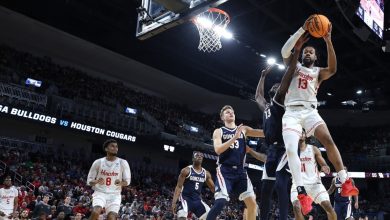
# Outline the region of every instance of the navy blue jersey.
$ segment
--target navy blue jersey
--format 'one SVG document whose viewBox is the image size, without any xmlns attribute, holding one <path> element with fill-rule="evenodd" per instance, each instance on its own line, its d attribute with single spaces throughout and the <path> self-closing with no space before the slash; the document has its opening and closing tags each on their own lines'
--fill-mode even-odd
<svg viewBox="0 0 390 220">
<path fill-rule="evenodd" d="M 345 197 L 341 196 L 342 184 L 338 177 L 336 177 L 335 182 L 336 190 L 334 200 L 336 202 L 349 202 L 350 200 L 350 198 L 349 197 Z"/>
<path fill-rule="evenodd" d="M 240 137 L 225 151 L 219 155 L 218 161 L 217 164 L 220 165 L 220 164 L 230 166 L 235 166 L 238 168 L 243 168 L 245 162 L 246 154 L 246 142 L 244 133 L 241 133 Z M 232 138 L 234 137 L 237 127 L 233 129 L 232 129 L 225 127 L 221 127 L 222 140 L 222 144 L 228 141 Z"/>
<path fill-rule="evenodd" d="M 265 109 L 263 115 L 263 129 L 265 137 L 265 141 L 267 145 L 273 144 L 276 142 L 279 144 L 283 144 L 282 127 L 282 118 L 285 111 L 284 107 L 280 105 L 277 103 L 272 99 L 271 104 L 268 104 Z"/>
<path fill-rule="evenodd" d="M 183 185 L 182 194 L 182 196 L 186 199 L 198 200 L 201 199 L 201 192 L 203 185 L 206 180 L 206 171 L 203 167 L 201 172 L 199 173 L 194 169 L 191 164 L 191 166 L 189 166 L 190 170 L 190 172 L 185 181 Z"/>
</svg>

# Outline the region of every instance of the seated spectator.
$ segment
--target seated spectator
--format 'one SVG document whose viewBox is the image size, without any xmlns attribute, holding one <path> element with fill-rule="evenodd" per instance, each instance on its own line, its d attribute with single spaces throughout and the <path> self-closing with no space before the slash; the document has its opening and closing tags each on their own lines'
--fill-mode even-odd
<svg viewBox="0 0 390 220">
<path fill-rule="evenodd" d="M 49 195 L 44 195 L 42 201 L 38 202 L 35 206 L 32 217 L 35 218 L 39 218 L 43 217 L 42 213 L 46 214 L 44 215 L 45 219 L 51 214 L 51 208 L 49 204 L 48 203 L 49 199 Z M 38 195 L 37 199 L 39 197 Z"/>
</svg>

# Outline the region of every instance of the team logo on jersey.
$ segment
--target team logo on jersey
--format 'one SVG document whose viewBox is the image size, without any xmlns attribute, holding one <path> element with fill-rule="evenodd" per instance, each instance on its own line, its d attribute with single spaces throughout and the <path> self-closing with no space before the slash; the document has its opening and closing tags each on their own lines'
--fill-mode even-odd
<svg viewBox="0 0 390 220">
<path fill-rule="evenodd" d="M 299 159 L 303 162 L 311 161 L 313 159 L 309 157 L 304 157 Z"/>
<path fill-rule="evenodd" d="M 205 182 L 205 178 L 201 177 L 191 176 L 190 179 L 192 181 L 201 182 Z"/>
<path fill-rule="evenodd" d="M 304 72 L 299 71 L 299 76 L 309 81 L 313 81 L 313 77 L 312 77 L 308 74 L 302 73 Z"/>
<path fill-rule="evenodd" d="M 101 175 L 108 176 L 118 176 L 119 174 L 119 173 L 112 171 L 113 172 L 108 172 L 105 170 L 101 170 L 100 174 L 101 172 Z"/>
</svg>

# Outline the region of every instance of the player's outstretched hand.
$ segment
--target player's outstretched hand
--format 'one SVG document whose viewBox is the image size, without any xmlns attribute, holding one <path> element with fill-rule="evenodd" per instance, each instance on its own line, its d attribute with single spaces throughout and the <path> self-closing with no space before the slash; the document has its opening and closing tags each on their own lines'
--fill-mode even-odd
<svg viewBox="0 0 390 220">
<path fill-rule="evenodd" d="M 236 139 L 240 138 L 241 133 L 244 129 L 245 128 L 243 124 L 241 124 L 237 127 L 234 138 Z"/>
<path fill-rule="evenodd" d="M 326 42 L 329 41 L 331 41 L 331 36 L 332 28 L 332 24 L 330 23 L 329 27 L 329 31 L 328 32 L 323 38 Z"/>
<path fill-rule="evenodd" d="M 103 178 L 99 178 L 97 182 L 97 184 L 104 185 L 102 184 L 106 184 L 105 183 Z"/>
<path fill-rule="evenodd" d="M 269 73 L 272 68 L 273 68 L 274 64 L 270 64 L 272 65 L 268 65 L 265 69 L 262 70 L 261 75 L 264 77 Z"/>
<path fill-rule="evenodd" d="M 321 171 L 325 173 L 325 174 L 329 174 L 330 172 L 330 167 L 326 165 L 327 166 L 322 166 L 321 169 Z"/>
<path fill-rule="evenodd" d="M 313 15 L 311 15 L 304 23 L 302 27 L 306 32 L 308 30 L 308 26 L 312 19 L 313 19 Z"/>
</svg>

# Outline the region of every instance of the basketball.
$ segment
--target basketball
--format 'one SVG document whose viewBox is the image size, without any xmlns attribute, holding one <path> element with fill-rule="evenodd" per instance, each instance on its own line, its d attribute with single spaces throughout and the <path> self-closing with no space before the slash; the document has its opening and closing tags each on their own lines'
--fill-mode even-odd
<svg viewBox="0 0 390 220">
<path fill-rule="evenodd" d="M 331 24 L 329 20 L 326 16 L 318 14 L 315 14 L 311 16 L 311 20 L 309 21 L 307 25 L 307 29 L 312 36 L 316 38 L 320 38 L 325 36 L 329 31 L 330 27 Z"/>
</svg>

